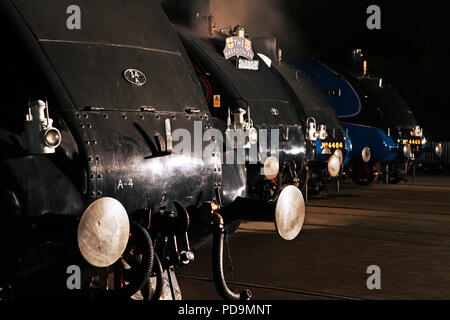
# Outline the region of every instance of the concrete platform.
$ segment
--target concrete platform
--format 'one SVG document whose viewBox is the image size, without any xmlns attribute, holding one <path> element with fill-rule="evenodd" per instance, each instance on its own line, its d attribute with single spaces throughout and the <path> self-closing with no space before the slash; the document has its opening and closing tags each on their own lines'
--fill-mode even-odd
<svg viewBox="0 0 450 320">
<path fill-rule="evenodd" d="M 239 230 L 230 240 L 230 246 L 234 268 L 233 274 L 236 288 L 251 288 L 255 300 L 342 299 L 450 299 L 450 177 L 428 176 L 418 176 L 414 183 L 401 183 L 397 185 L 376 184 L 366 187 L 358 187 L 350 181 L 343 183 L 340 194 L 321 194 L 308 201 L 305 227 L 298 238 L 290 242 L 283 241 L 277 236 L 273 224 L 268 222 L 243 222 Z M 192 267 L 179 268 L 178 273 L 184 299 L 219 299 L 212 282 L 210 248 L 204 248 L 196 251 L 196 261 Z M 381 290 L 368 290 L 366 280 L 370 275 L 366 273 L 367 266 L 376 265 L 381 268 Z M 229 272 L 227 280 L 232 280 Z"/>
</svg>

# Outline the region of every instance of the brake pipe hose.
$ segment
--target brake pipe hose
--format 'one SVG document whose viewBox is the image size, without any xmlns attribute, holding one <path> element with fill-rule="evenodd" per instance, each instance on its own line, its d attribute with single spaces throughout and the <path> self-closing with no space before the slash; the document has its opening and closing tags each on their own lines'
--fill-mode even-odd
<svg viewBox="0 0 450 320">
<path fill-rule="evenodd" d="M 226 300 L 250 300 L 252 295 L 251 291 L 247 289 L 239 293 L 232 291 L 228 286 L 225 279 L 223 267 L 223 248 L 225 232 L 223 218 L 217 213 L 213 211 L 213 236 L 212 259 L 212 266 L 213 276 L 214 282 L 216 289 L 220 296 Z"/>
</svg>

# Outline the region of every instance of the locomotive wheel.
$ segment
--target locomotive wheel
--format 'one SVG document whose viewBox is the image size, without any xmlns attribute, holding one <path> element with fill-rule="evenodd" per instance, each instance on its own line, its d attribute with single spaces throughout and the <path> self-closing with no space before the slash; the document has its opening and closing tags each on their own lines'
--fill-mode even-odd
<svg viewBox="0 0 450 320">
<path fill-rule="evenodd" d="M 357 162 L 359 163 L 353 163 L 350 168 L 351 176 L 352 180 L 357 184 L 362 186 L 366 186 L 374 182 L 376 177 L 378 176 L 375 171 L 374 173 L 374 168 L 373 164 L 369 163 Z"/>
</svg>

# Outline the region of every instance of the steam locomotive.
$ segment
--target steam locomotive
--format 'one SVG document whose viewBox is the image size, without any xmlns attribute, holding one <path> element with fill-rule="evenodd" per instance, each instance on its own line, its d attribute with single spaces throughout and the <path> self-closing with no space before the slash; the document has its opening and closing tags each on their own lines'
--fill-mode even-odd
<svg viewBox="0 0 450 320">
<path fill-rule="evenodd" d="M 340 181 L 344 172 L 344 166 L 349 162 L 352 151 L 352 143 L 348 132 L 341 126 L 334 109 L 326 95 L 308 74 L 297 68 L 293 68 L 285 62 L 284 67 L 284 72 L 288 72 L 292 75 L 290 83 L 303 107 L 307 117 L 306 123 L 304 124 L 307 129 L 308 140 L 312 142 L 313 146 L 313 155 L 308 162 L 309 176 L 308 189 L 315 193 L 330 185 L 335 184 L 339 193 Z M 315 133 L 313 133 L 315 127 L 321 128 Z M 322 124 L 319 127 L 315 122 Z"/>
<path fill-rule="evenodd" d="M 0 273 L 0 286 L 9 298 L 61 297 L 61 294 L 80 299 L 141 297 L 146 299 L 181 298 L 175 275 L 175 268 L 193 263 L 195 256 L 190 245 L 213 233 L 213 272 L 216 286 L 222 296 L 228 299 L 249 299 L 250 291 L 238 293 L 229 289 L 224 278 L 222 257 L 224 235 L 235 228 L 236 221 L 244 214 L 235 201 L 248 190 L 244 165 L 232 162 L 222 166 L 223 151 L 220 136 L 224 124 L 216 119 L 204 101 L 202 90 L 188 56 L 158 2 L 146 0 L 120 1 L 78 1 L 76 7 L 69 1 L 41 1 L 10 0 L 1 2 L 0 31 L 6 51 L 4 73 L 8 78 L 2 89 L 4 107 L 0 127 L 2 175 L 0 192 L 4 206 L 0 219 L 0 241 L 3 257 Z M 286 239 L 296 238 L 301 229 L 305 212 L 302 193 L 289 181 L 270 199 L 278 231 Z M 295 121 L 298 114 L 283 106 L 283 119 L 294 118 L 282 124 L 290 138 L 280 143 L 286 155 L 305 157 L 305 140 Z M 76 19 L 72 14 L 81 15 L 79 27 L 71 28 L 67 19 Z M 246 129 L 251 129 L 250 119 L 258 119 L 258 113 L 247 114 Z M 299 150 L 292 148 L 292 138 Z"/>
<path fill-rule="evenodd" d="M 249 156 L 246 163 L 248 186 L 248 198 L 272 199 L 283 184 L 291 183 L 307 194 L 308 187 L 318 191 L 327 183 L 334 182 L 338 183 L 342 165 L 347 154 L 347 139 L 331 105 L 319 88 L 304 72 L 294 69 L 282 61 L 281 52 L 274 37 L 254 37 L 249 35 L 243 26 L 224 28 L 217 28 L 209 7 L 209 1 L 193 1 L 181 4 L 177 1 L 165 1 L 163 6 L 176 27 L 201 82 L 206 100 L 212 116 L 222 123 L 223 131 L 229 133 L 237 128 L 247 128 L 250 137 L 252 129 L 256 138 L 258 131 L 277 129 L 283 137 L 279 150 L 279 164 L 272 157 L 256 159 Z M 264 175 L 259 174 L 261 167 L 266 171 Z"/>
<path fill-rule="evenodd" d="M 423 130 L 417 123 L 411 110 L 405 101 L 394 87 L 383 79 L 367 72 L 367 63 L 361 50 L 357 49 L 352 51 L 345 61 L 340 61 L 339 66 L 330 67 L 321 62 L 312 60 L 290 61 L 296 66 L 307 72 L 329 97 L 343 126 L 348 132 L 351 138 L 352 144 L 351 162 L 349 166 L 349 174 L 356 183 L 366 185 L 380 178 L 387 183 L 395 183 L 406 179 L 407 171 L 424 155 L 426 140 L 423 134 Z"/>
</svg>

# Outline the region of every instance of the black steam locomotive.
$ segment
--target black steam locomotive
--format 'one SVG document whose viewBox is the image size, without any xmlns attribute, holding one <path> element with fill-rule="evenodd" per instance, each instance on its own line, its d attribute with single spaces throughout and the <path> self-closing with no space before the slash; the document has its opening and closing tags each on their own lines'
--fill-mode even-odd
<svg viewBox="0 0 450 320">
<path fill-rule="evenodd" d="M 227 288 L 222 269 L 222 246 L 225 232 L 241 215 L 238 205 L 227 211 L 238 197 L 245 195 L 247 180 L 242 177 L 245 168 L 238 163 L 222 164 L 221 126 L 213 117 L 205 102 L 196 74 L 182 45 L 159 4 L 148 0 L 118 1 L 78 1 L 76 6 L 69 1 L 42 1 L 8 0 L 1 3 L 1 30 L 4 48 L 4 74 L 8 78 L 1 90 L 4 105 L 0 128 L 2 175 L 0 192 L 4 206 L 0 218 L 0 243 L 3 255 L 0 273 L 1 292 L 11 298 L 61 297 L 61 293 L 76 298 L 128 298 L 137 294 L 144 298 L 160 299 L 168 292 L 171 298 L 180 298 L 173 268 L 192 263 L 195 257 L 190 245 L 208 234 L 213 233 L 213 270 L 216 286 L 225 299 L 249 299 L 249 292 L 236 293 Z M 272 200 L 279 232 L 294 239 L 303 225 L 304 207 L 300 191 L 288 182 Z M 303 147 L 302 133 L 293 130 L 288 133 Z M 156 279 L 156 285 L 151 285 L 151 278 Z"/>
<path fill-rule="evenodd" d="M 252 149 L 252 141 L 256 141 L 259 131 L 277 129 L 282 136 L 278 150 L 279 156 L 275 162 L 273 157 L 251 158 L 252 151 L 246 162 L 248 189 L 247 197 L 269 199 L 275 197 L 284 184 L 293 184 L 305 192 L 308 186 L 317 191 L 330 182 L 338 182 L 347 149 L 347 139 L 331 105 L 321 90 L 304 72 L 297 70 L 282 62 L 281 51 L 278 47 L 276 37 L 251 37 L 242 26 L 217 30 L 214 18 L 211 14 L 208 1 L 196 1 L 184 2 L 164 0 L 163 6 L 176 27 L 201 82 L 206 100 L 212 115 L 220 123 L 224 132 L 231 133 L 238 128 L 248 132 L 249 140 L 245 142 L 248 148 Z M 264 175 L 259 174 L 262 167 L 265 171 Z"/>
</svg>

